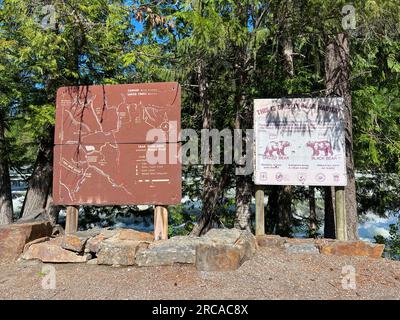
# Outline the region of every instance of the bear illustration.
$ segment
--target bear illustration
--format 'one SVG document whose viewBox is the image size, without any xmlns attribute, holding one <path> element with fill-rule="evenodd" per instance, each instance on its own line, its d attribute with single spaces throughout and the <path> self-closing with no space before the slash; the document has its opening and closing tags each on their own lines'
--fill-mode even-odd
<svg viewBox="0 0 400 320">
<path fill-rule="evenodd" d="M 264 157 L 272 157 L 276 152 L 276 155 L 281 156 L 286 156 L 285 151 L 286 148 L 290 146 L 290 143 L 286 141 L 273 141 L 268 144 L 264 153 Z"/>
<path fill-rule="evenodd" d="M 312 141 L 307 143 L 307 147 L 309 147 L 313 149 L 313 156 L 316 157 L 320 156 L 322 152 L 325 156 L 332 156 L 333 154 L 333 149 L 331 143 L 328 141 L 316 141 L 312 142 Z"/>
</svg>

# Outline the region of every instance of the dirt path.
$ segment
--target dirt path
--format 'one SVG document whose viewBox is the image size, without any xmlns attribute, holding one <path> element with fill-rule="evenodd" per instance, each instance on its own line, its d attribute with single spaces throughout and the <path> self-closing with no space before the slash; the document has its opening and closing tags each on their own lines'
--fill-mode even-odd
<svg viewBox="0 0 400 320">
<path fill-rule="evenodd" d="M 41 272 L 43 264 L 36 262 L 21 262 L 14 265 L 0 265 L 0 299 L 200 299 L 400 299 L 400 263 L 386 260 L 372 260 L 372 259 L 299 254 L 289 255 L 263 247 L 252 260 L 245 263 L 238 271 L 225 273 L 198 272 L 193 266 L 181 266 L 149 268 L 116 268 L 92 265 L 54 265 L 56 269 L 56 290 L 44 290 L 41 285 L 43 276 Z M 357 289 L 348 291 L 342 288 L 342 268 L 346 266 L 353 266 L 356 270 L 356 279 Z"/>
</svg>

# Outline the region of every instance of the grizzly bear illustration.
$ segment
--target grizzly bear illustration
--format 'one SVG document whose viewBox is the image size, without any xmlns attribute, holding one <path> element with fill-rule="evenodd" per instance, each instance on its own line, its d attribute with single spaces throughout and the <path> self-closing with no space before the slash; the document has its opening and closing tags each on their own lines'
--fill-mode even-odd
<svg viewBox="0 0 400 320">
<path fill-rule="evenodd" d="M 273 141 L 268 144 L 264 153 L 264 157 L 272 157 L 274 154 L 275 153 L 279 156 L 286 156 L 285 151 L 286 148 L 290 146 L 290 143 L 286 141 Z"/>
<path fill-rule="evenodd" d="M 333 149 L 331 143 L 328 141 L 311 141 L 307 143 L 307 147 L 309 147 L 313 149 L 313 156 L 320 156 L 322 152 L 325 156 L 332 156 L 333 154 Z"/>
</svg>

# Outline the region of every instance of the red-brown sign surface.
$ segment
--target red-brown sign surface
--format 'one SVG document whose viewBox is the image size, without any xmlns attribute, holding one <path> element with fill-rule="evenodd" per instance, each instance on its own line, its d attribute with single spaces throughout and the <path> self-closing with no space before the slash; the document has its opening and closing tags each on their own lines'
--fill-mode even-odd
<svg viewBox="0 0 400 320">
<path fill-rule="evenodd" d="M 65 205 L 121 205 L 144 204 L 164 205 L 177 204 L 181 202 L 181 168 L 177 153 L 179 145 L 176 134 L 168 135 L 171 125 L 180 132 L 180 86 L 176 83 L 153 83 L 149 84 L 115 85 L 59 88 L 57 95 L 56 130 L 54 157 L 53 196 L 56 204 Z M 153 144 L 145 138 L 150 129 L 160 129 L 166 132 L 167 143 Z M 166 153 L 167 164 L 150 164 L 146 156 L 150 147 L 153 153 Z"/>
<path fill-rule="evenodd" d="M 88 144 L 109 142 L 116 143 L 141 143 L 154 141 L 146 141 L 146 135 L 149 129 L 160 128 L 168 132 L 170 122 L 176 122 L 179 130 L 180 126 L 180 113 L 181 93 L 180 86 L 176 83 L 151 83 L 147 84 L 108 85 L 100 86 L 68 87 L 60 88 L 57 93 L 56 128 L 55 145 L 67 144 L 88 143 Z M 176 140 L 168 142 L 179 142 Z"/>
</svg>

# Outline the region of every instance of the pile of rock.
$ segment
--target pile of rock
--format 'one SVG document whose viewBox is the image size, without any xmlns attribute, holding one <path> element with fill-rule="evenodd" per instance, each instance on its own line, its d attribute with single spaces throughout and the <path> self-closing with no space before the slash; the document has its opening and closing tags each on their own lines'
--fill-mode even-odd
<svg viewBox="0 0 400 320">
<path fill-rule="evenodd" d="M 263 236 L 257 236 L 257 241 L 259 246 L 262 247 L 276 248 L 291 253 L 323 254 L 328 255 L 351 256 L 359 256 L 373 258 L 377 259 L 382 257 L 385 247 L 384 245 L 374 244 L 361 241 L 341 241 L 329 239 L 292 239 L 271 235 L 267 235 Z"/>
<path fill-rule="evenodd" d="M 46 263 L 85 263 L 102 265 L 152 267 L 157 266 L 166 266 L 176 264 L 194 264 L 200 271 L 225 271 L 238 269 L 243 263 L 254 255 L 257 249 L 257 240 L 250 232 L 233 229 L 212 229 L 204 237 L 176 237 L 163 241 L 153 241 L 153 235 L 129 229 L 92 229 L 90 230 L 62 236 L 56 238 L 42 237 L 24 245 L 24 249 L 21 258 L 27 260 L 39 260 Z"/>
<path fill-rule="evenodd" d="M 95 259 L 97 260 L 90 263 L 96 263 L 110 265 L 134 265 L 135 258 L 137 250 L 147 248 L 152 241 L 153 237 L 151 234 L 125 229 L 115 229 L 113 230 L 97 228 L 66 235 L 46 241 L 35 242 L 28 245 L 22 256 L 22 259 L 31 260 L 37 259 L 47 263 L 84 263 Z"/>
<path fill-rule="evenodd" d="M 46 263 L 83 263 L 118 266 L 135 266 L 144 267 L 167 266 L 175 264 L 194 264 L 199 271 L 223 271 L 236 270 L 247 260 L 251 259 L 255 253 L 258 246 L 276 248 L 283 250 L 290 254 L 300 253 L 357 256 L 364 256 L 374 258 L 381 258 L 384 249 L 384 245 L 375 245 L 359 241 L 350 242 L 322 239 L 292 239 L 275 236 L 264 236 L 254 237 L 250 232 L 233 229 L 212 229 L 204 237 L 176 237 L 163 241 L 153 241 L 154 235 L 129 229 L 93 229 L 72 234 L 54 237 L 54 231 L 49 222 L 40 221 L 38 222 L 21 223 L 0 227 L 0 262 L 8 262 L 16 260 L 20 255 L 22 259 L 31 260 L 39 260 Z"/>
<path fill-rule="evenodd" d="M 49 222 L 43 221 L 36 221 L 38 222 L 20 223 L 0 226 L 0 263 L 8 263 L 14 261 L 19 257 L 26 247 L 27 244 L 33 241 L 44 241 L 49 240 L 53 233 L 53 228 Z"/>
</svg>

